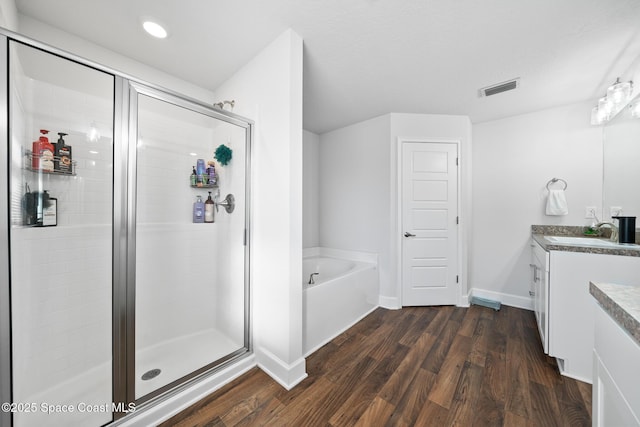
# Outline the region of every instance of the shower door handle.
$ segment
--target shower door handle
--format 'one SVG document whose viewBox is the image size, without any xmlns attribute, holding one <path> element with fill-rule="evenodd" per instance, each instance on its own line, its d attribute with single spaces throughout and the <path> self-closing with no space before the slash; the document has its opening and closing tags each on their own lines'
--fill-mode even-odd
<svg viewBox="0 0 640 427">
<path fill-rule="evenodd" d="M 404 237 L 416 237 L 416 235 L 408 232 L 405 232 L 404 235 Z"/>
<path fill-rule="evenodd" d="M 222 202 L 217 202 L 215 203 L 216 207 L 216 211 L 218 208 L 218 206 L 222 206 L 225 208 L 226 212 L 230 214 L 234 211 L 235 205 L 235 199 L 233 195 L 234 194 L 228 194 Z"/>
</svg>

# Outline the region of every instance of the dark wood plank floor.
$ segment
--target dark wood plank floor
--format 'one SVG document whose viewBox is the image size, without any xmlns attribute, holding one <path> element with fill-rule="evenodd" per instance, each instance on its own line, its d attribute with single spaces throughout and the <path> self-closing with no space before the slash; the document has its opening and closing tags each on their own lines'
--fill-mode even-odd
<svg viewBox="0 0 640 427">
<path fill-rule="evenodd" d="M 591 386 L 559 375 L 555 360 L 543 354 L 532 312 L 504 306 L 500 311 L 474 306 L 467 308 L 448 307 L 413 307 L 396 310 L 379 309 L 306 359 L 308 378 L 289 392 L 256 368 L 166 422 L 162 426 L 451 426 L 591 426 Z"/>
</svg>

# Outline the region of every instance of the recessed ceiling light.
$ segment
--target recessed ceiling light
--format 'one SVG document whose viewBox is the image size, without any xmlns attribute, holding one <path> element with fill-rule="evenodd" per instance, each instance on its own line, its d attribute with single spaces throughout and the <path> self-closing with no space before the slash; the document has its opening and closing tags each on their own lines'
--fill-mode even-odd
<svg viewBox="0 0 640 427">
<path fill-rule="evenodd" d="M 159 24 L 153 21 L 145 20 L 143 23 L 143 27 L 145 31 L 154 37 L 159 38 L 166 38 L 168 34 L 166 30 Z"/>
</svg>

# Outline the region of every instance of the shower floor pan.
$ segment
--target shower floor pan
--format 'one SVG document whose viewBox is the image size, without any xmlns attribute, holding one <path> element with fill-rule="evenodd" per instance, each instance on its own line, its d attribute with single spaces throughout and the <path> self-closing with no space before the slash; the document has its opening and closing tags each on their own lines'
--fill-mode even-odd
<svg viewBox="0 0 640 427">
<path fill-rule="evenodd" d="M 135 370 L 136 374 L 135 395 L 137 399 L 146 395 L 241 348 L 245 344 L 236 342 L 213 328 L 205 331 L 167 341 L 136 352 L 136 363 Z M 141 379 L 144 374 L 156 369 L 160 369 L 160 373 L 147 380 Z"/>
</svg>

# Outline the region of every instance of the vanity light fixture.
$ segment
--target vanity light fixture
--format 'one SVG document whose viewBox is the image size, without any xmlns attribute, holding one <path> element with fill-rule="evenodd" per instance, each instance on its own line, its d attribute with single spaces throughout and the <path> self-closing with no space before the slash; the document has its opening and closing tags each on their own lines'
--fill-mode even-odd
<svg viewBox="0 0 640 427">
<path fill-rule="evenodd" d="M 634 102 L 632 102 L 629 106 L 629 107 L 631 111 L 631 116 L 635 118 L 640 118 L 640 99 L 638 99 Z"/>
<path fill-rule="evenodd" d="M 592 109 L 591 116 L 591 125 L 600 125 L 608 121 L 627 105 L 632 95 L 633 83 L 632 81 L 624 82 L 620 82 L 620 78 L 617 78 L 615 83 L 610 86 L 607 90 L 607 94 L 598 100 L 597 106 Z"/>
<path fill-rule="evenodd" d="M 616 82 L 607 89 L 607 93 L 606 97 L 615 105 L 623 105 L 627 103 L 630 99 L 633 86 L 633 81 L 624 82 L 620 82 L 620 78 L 617 78 Z"/>
<path fill-rule="evenodd" d="M 156 22 L 149 20 L 145 20 L 142 25 L 145 31 L 152 36 L 158 38 L 163 39 L 168 36 L 168 32 L 163 26 Z"/>
</svg>

